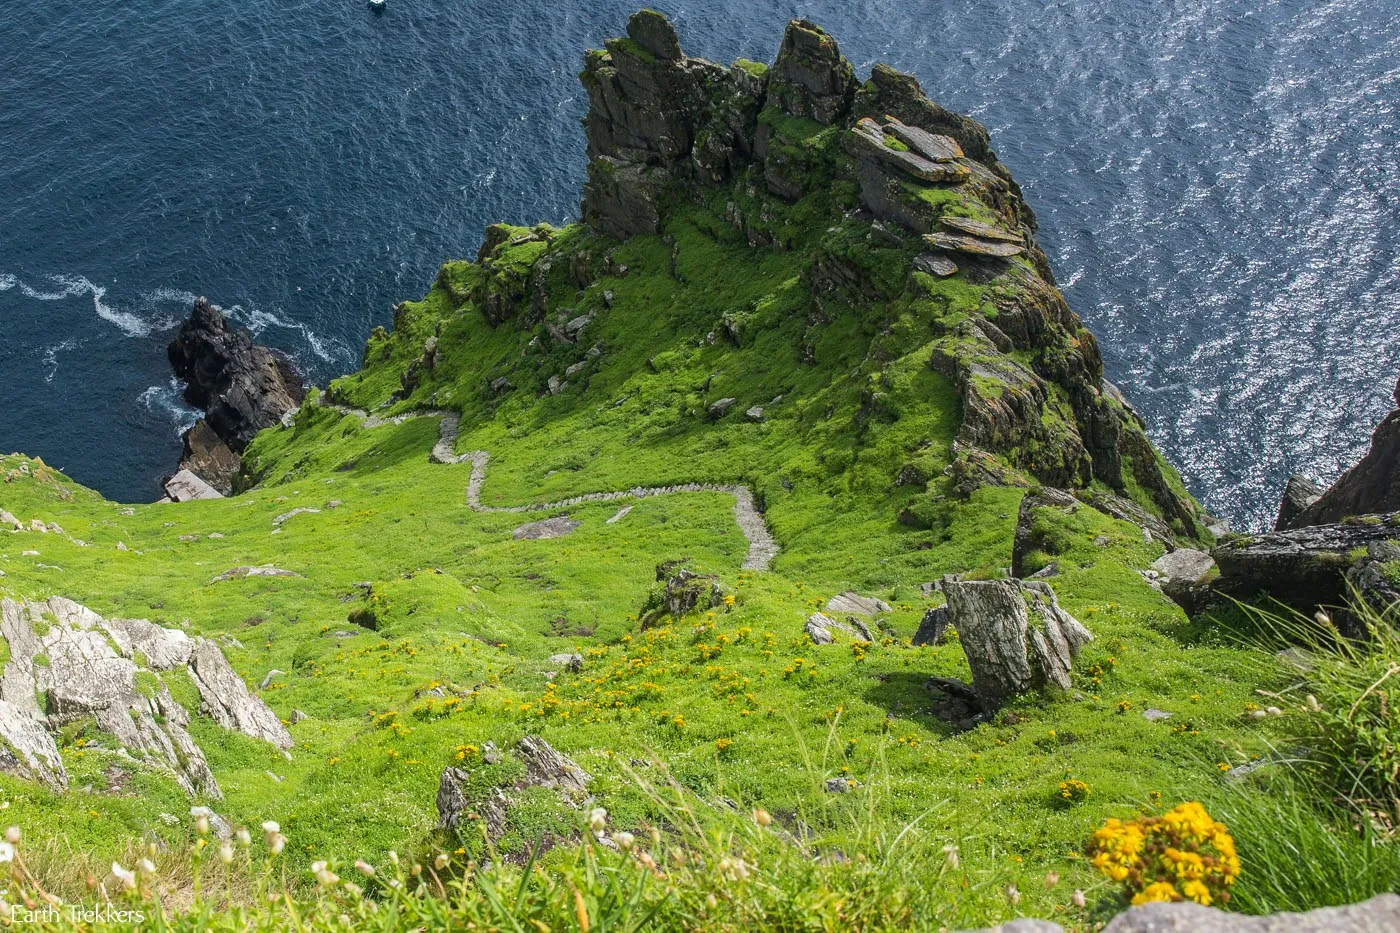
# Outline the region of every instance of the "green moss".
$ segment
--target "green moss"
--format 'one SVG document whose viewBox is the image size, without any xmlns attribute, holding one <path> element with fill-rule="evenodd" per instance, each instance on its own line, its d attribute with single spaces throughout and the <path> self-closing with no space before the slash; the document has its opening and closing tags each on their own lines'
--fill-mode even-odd
<svg viewBox="0 0 1400 933">
<path fill-rule="evenodd" d="M 883 139 L 884 145 L 889 149 L 900 152 L 906 152 L 910 151 L 908 145 L 897 138 L 891 135 L 886 134 Z"/>
<path fill-rule="evenodd" d="M 734 66 L 740 68 L 754 78 L 762 78 L 766 77 L 769 71 L 769 66 L 764 63 L 752 61 L 744 58 L 740 58 L 734 61 Z"/>
<path fill-rule="evenodd" d="M 641 61 L 648 64 L 655 64 L 659 61 L 654 54 L 637 42 L 629 38 L 621 37 L 606 40 L 605 45 L 608 52 L 615 56 L 627 56 Z"/>
</svg>

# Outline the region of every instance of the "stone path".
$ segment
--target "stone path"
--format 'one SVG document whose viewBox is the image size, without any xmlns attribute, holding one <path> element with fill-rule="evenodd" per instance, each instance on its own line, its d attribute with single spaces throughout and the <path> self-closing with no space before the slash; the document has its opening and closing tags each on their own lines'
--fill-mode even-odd
<svg viewBox="0 0 1400 933">
<path fill-rule="evenodd" d="M 732 495 L 735 499 L 735 520 L 749 544 L 748 554 L 743 564 L 744 569 L 767 570 L 779 550 L 761 514 L 757 510 L 752 492 L 748 486 L 740 484 L 693 483 L 665 486 L 639 487 L 617 491 L 590 493 L 559 501 L 512 506 L 489 506 L 481 503 L 480 497 L 491 455 L 486 451 L 454 452 L 460 429 L 460 415 L 455 412 L 431 409 L 402 414 L 386 418 L 322 400 L 320 406 L 362 419 L 366 428 L 400 424 L 417 417 L 436 417 L 440 419 L 439 438 L 429 455 L 433 463 L 452 465 L 467 462 L 472 466 L 466 492 L 466 503 L 472 510 L 485 514 L 506 513 L 519 514 L 568 508 L 587 503 L 646 498 L 680 493 L 715 492 Z"/>
</svg>

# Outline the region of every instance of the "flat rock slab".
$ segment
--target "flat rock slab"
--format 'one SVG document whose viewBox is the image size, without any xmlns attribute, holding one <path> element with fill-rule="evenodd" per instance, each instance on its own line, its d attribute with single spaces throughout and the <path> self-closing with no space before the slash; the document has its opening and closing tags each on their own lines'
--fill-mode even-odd
<svg viewBox="0 0 1400 933">
<path fill-rule="evenodd" d="M 951 137 L 944 135 L 931 133 L 918 127 L 910 126 L 890 117 L 886 117 L 887 123 L 883 130 L 910 147 L 921 156 L 935 162 L 949 162 L 964 158 L 965 154 L 959 143 Z"/>
<path fill-rule="evenodd" d="M 606 524 L 615 524 L 623 518 L 627 516 L 632 510 L 633 506 L 625 506 L 620 509 L 613 516 L 606 520 Z"/>
<path fill-rule="evenodd" d="M 202 479 L 189 470 L 181 470 L 165 483 L 166 494 L 173 502 L 182 502 L 205 499 L 213 499 L 222 498 L 221 494 Z"/>
<path fill-rule="evenodd" d="M 1024 254 L 1025 250 L 1024 246 L 997 240 L 985 240 L 970 235 L 944 232 L 926 234 L 923 239 L 930 247 L 968 254 L 1000 258 L 1008 258 Z"/>
<path fill-rule="evenodd" d="M 1149 708 L 1143 712 L 1144 718 L 1151 722 L 1158 722 L 1167 720 L 1173 717 L 1173 713 L 1155 708 Z"/>
<path fill-rule="evenodd" d="M 1192 549 L 1182 548 L 1167 553 L 1152 564 L 1151 568 L 1160 575 L 1184 583 L 1198 583 L 1204 580 L 1217 565 L 1209 553 Z"/>
<path fill-rule="evenodd" d="M 546 520 L 525 524 L 515 529 L 512 534 L 513 538 L 517 540 L 534 540 L 560 538 L 570 534 L 582 524 L 572 519 L 567 514 Z"/>
<path fill-rule="evenodd" d="M 958 272 L 958 266 L 945 255 L 939 253 L 927 252 L 919 255 L 914 262 L 915 268 L 920 271 L 943 278 L 950 277 Z"/>
<path fill-rule="evenodd" d="M 995 240 L 1024 246 L 1024 238 L 1021 234 L 1010 231 L 995 225 L 967 218 L 943 215 L 940 219 L 941 226 L 958 233 L 963 233 L 985 240 Z"/>
<path fill-rule="evenodd" d="M 892 612 L 890 604 L 875 598 L 862 596 L 852 591 L 846 591 L 829 599 L 825 608 L 827 612 L 842 613 L 852 613 L 869 616 Z"/>
<path fill-rule="evenodd" d="M 213 578 L 210 582 L 214 583 L 244 577 L 300 577 L 300 574 L 270 565 L 260 566 L 241 566 L 233 568 Z"/>
</svg>

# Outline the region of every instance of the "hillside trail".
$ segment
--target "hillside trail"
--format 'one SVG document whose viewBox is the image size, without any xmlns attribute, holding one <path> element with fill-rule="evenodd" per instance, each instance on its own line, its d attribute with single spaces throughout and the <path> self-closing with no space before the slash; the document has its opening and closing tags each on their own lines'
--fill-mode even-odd
<svg viewBox="0 0 1400 933">
<path fill-rule="evenodd" d="M 439 437 L 429 456 L 430 462 L 447 465 L 469 463 L 471 468 L 466 493 L 466 504 L 474 511 L 486 514 L 509 513 L 516 514 L 557 510 L 588 503 L 647 498 L 684 493 L 715 492 L 731 495 L 735 498 L 735 521 L 749 545 L 743 569 L 766 571 L 780 550 L 755 502 L 752 490 L 744 484 L 691 483 L 663 486 L 642 486 L 613 491 L 589 493 L 558 501 L 508 506 L 489 506 L 481 503 L 480 497 L 490 459 L 489 451 L 479 450 L 456 454 L 455 447 L 460 431 L 460 414 L 448 410 L 427 409 L 386 417 L 373 415 L 366 411 L 328 402 L 323 399 L 318 403 L 321 407 L 361 419 L 366 429 L 401 424 L 414 418 L 440 418 Z"/>
</svg>

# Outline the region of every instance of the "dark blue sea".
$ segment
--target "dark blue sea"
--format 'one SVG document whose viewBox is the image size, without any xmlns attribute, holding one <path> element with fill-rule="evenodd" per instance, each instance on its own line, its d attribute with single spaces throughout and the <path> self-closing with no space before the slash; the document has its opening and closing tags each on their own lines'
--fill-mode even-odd
<svg viewBox="0 0 1400 933">
<path fill-rule="evenodd" d="M 196 294 L 206 294 L 321 381 L 357 367 L 363 339 L 396 300 L 424 293 L 442 259 L 472 255 L 488 222 L 574 219 L 584 170 L 583 95 L 576 80 L 582 50 L 620 32 L 637 0 L 392 0 L 379 16 L 362 0 L 151 0 L 138 3 L 8 0 L 0 15 L 0 449 L 34 453 L 115 499 L 150 500 L 178 455 L 178 431 L 193 421 L 168 373 L 163 347 Z M 785 21 L 801 14 L 827 26 L 862 73 L 879 60 L 916 73 L 932 97 L 983 121 L 1041 217 L 1043 240 L 1071 302 L 1103 340 L 1109 373 L 1147 417 L 1152 434 L 1208 506 L 1244 527 L 1267 523 L 1287 474 L 1300 470 L 1329 480 L 1363 451 L 1371 428 L 1388 409 L 1400 358 L 1400 4 L 1391 0 L 1063 0 L 1043 3 L 1006 0 L 662 0 L 690 54 L 772 60 Z"/>
</svg>

